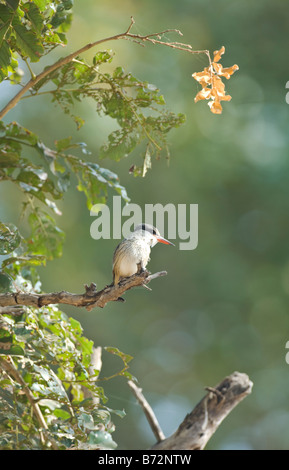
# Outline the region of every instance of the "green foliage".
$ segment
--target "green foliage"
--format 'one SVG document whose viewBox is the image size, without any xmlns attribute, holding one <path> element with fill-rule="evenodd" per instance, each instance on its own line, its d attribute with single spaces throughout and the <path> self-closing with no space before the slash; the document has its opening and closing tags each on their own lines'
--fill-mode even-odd
<svg viewBox="0 0 289 470">
<path fill-rule="evenodd" d="M 17 248 L 20 243 L 21 238 L 18 229 L 14 225 L 10 224 L 4 224 L 0 222 L 0 255 L 5 255 L 11 252 L 15 249 Z"/>
<path fill-rule="evenodd" d="M 0 127 L 0 180 L 9 181 L 17 186 L 24 196 L 22 213 L 28 215 L 28 223 L 30 227 L 30 234 L 20 242 L 20 235 L 7 226 L 0 224 L 0 246 L 1 254 L 10 254 L 11 262 L 7 258 L 1 267 L 8 272 L 11 264 L 17 261 L 17 266 L 36 265 L 52 259 L 61 256 L 64 232 L 58 227 L 53 215 L 62 215 L 55 202 L 61 199 L 69 187 L 71 179 L 75 178 L 77 182 L 77 189 L 85 193 L 88 209 L 97 202 L 104 202 L 110 188 L 123 197 L 125 201 L 129 200 L 124 187 L 120 185 L 117 175 L 95 163 L 87 162 L 71 154 L 65 153 L 71 149 L 78 150 L 82 153 L 88 153 L 84 143 L 72 144 L 70 138 L 55 142 L 55 149 L 50 149 L 32 132 L 13 122 L 6 126 L 1 122 Z M 29 158 L 22 156 L 27 148 L 34 153 L 33 162 L 29 152 Z"/>
<path fill-rule="evenodd" d="M 37 62 L 43 55 L 56 46 L 66 43 L 65 32 L 69 26 L 71 21 L 71 13 L 72 1 L 56 1 L 36 0 L 33 2 L 13 1 L 0 1 L 0 80 L 8 79 L 13 82 L 14 77 L 18 72 L 18 63 L 19 57 L 25 60 L 28 59 L 32 62 Z"/>
<path fill-rule="evenodd" d="M 92 61 L 92 66 L 79 58 L 52 72 L 34 86 L 33 90 L 36 94 L 51 93 L 52 101 L 58 104 L 64 112 L 72 117 L 79 128 L 84 122 L 82 118 L 73 114 L 72 111 L 76 103 L 88 98 L 96 102 L 96 111 L 101 116 L 108 116 L 116 121 L 118 128 L 109 135 L 108 140 L 100 149 L 99 158 L 108 158 L 118 161 L 132 152 L 139 145 L 144 156 L 142 166 L 133 166 L 133 175 L 144 175 L 148 167 L 147 162 L 148 155 L 158 158 L 163 154 L 169 158 L 167 135 L 171 129 L 179 127 L 185 120 L 185 116 L 181 114 L 175 114 L 165 109 L 165 100 L 156 86 L 144 81 L 139 80 L 130 73 L 126 73 L 122 67 L 117 67 L 113 72 L 103 71 L 103 65 L 112 63 L 113 55 L 111 51 L 97 52 Z M 56 86 L 47 90 L 45 86 L 52 83 Z M 46 91 L 41 92 L 43 87 Z"/>
<path fill-rule="evenodd" d="M 16 378 L 4 373 L 0 377 L 0 448 L 5 449 L 30 449 L 51 447 L 63 450 L 72 446 L 79 448 L 83 445 L 87 448 L 115 448 L 116 446 L 111 436 L 114 428 L 111 418 L 112 410 L 106 407 L 107 399 L 102 388 L 95 379 L 100 375 L 96 369 L 92 375 L 90 369 L 90 360 L 94 343 L 83 336 L 81 324 L 73 318 L 69 318 L 56 307 L 46 307 L 39 309 L 27 308 L 25 312 L 15 317 L 1 315 L 0 344 L 0 367 L 3 359 L 12 361 L 14 367 L 32 393 L 34 400 L 39 406 L 47 425 L 43 444 L 40 434 L 40 426 L 28 400 L 25 391 Z M 32 290 L 24 279 L 19 276 L 18 283 L 26 291 Z M 115 410 L 118 416 L 123 417 L 125 412 Z"/>
<path fill-rule="evenodd" d="M 8 449 L 69 448 L 116 448 L 111 436 L 114 426 L 111 420 L 111 412 L 123 417 L 125 412 L 111 410 L 106 405 L 107 399 L 103 389 L 99 384 L 99 371 L 91 372 L 91 358 L 93 343 L 84 336 L 79 322 L 66 316 L 58 307 L 23 308 L 0 312 L 0 448 Z M 85 195 L 88 209 L 97 203 L 106 201 L 110 190 L 122 196 L 124 201 L 129 201 L 127 193 L 115 173 L 99 165 L 83 141 L 75 143 L 70 136 L 54 142 L 54 148 L 50 148 L 35 133 L 16 122 L 0 123 L 0 182 L 8 182 L 22 195 L 19 228 L 4 220 L 0 220 L 0 293 L 14 292 L 29 293 L 42 292 L 37 267 L 61 255 L 65 236 L 58 223 L 61 212 L 58 206 L 71 184 Z M 73 118 L 79 129 L 85 121 L 74 113 L 75 104 L 86 99 L 93 100 L 97 114 L 113 119 L 117 127 L 99 151 L 98 159 L 108 158 L 118 161 L 138 148 L 142 161 L 129 169 L 132 174 L 144 176 L 152 163 L 152 157 L 168 156 L 167 133 L 184 122 L 184 116 L 174 114 L 165 109 L 165 99 L 154 85 L 136 78 L 121 67 L 111 70 L 112 51 L 98 51 L 89 65 L 79 57 L 58 68 L 35 83 L 26 96 L 32 98 L 40 94 L 50 94 L 53 102 Z M 24 72 L 19 67 L 20 60 L 25 62 L 33 80 L 35 75 L 32 69 L 34 63 L 57 46 L 66 44 L 65 34 L 71 23 L 72 0 L 36 0 L 32 1 L 0 0 L 0 81 L 7 80 L 13 85 L 22 85 Z M 127 368 L 132 357 L 110 346 L 106 351 L 122 361 L 122 369 L 109 377 L 102 377 L 103 381 L 119 376 L 128 379 L 132 378 Z"/>
</svg>

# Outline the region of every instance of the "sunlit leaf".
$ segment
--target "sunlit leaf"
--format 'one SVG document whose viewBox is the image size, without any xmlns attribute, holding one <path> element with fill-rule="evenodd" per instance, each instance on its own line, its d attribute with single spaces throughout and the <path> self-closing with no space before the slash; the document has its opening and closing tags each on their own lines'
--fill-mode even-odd
<svg viewBox="0 0 289 470">
<path fill-rule="evenodd" d="M 225 51 L 224 45 L 220 50 L 214 52 L 214 60 L 209 67 L 205 67 L 203 71 L 192 74 L 192 77 L 199 82 L 202 87 L 194 99 L 195 103 L 201 100 L 208 100 L 208 104 L 212 113 L 217 114 L 222 114 L 222 108 L 221 101 L 231 101 L 231 96 L 226 94 L 225 86 L 221 78 L 222 77 L 229 79 L 235 71 L 239 69 L 238 65 L 234 65 L 230 67 L 225 68 L 218 62 Z"/>
<path fill-rule="evenodd" d="M 89 435 L 88 442 L 90 446 L 96 446 L 101 449 L 105 450 L 106 449 L 116 449 L 117 445 L 113 440 L 111 434 L 107 432 L 103 431 L 93 431 L 89 433 Z"/>
<path fill-rule="evenodd" d="M 132 356 L 122 352 L 117 348 L 115 347 L 105 347 L 105 350 L 121 358 L 125 365 L 127 365 L 133 358 Z"/>
<path fill-rule="evenodd" d="M 149 147 L 147 147 L 144 158 L 143 169 L 142 174 L 143 178 L 146 174 L 147 172 L 147 170 L 151 168 L 151 157 L 149 149 Z"/>
<path fill-rule="evenodd" d="M 31 3 L 26 2 L 22 7 L 27 17 L 30 21 L 34 29 L 37 33 L 41 33 L 42 30 L 44 25 L 44 18 L 42 14 L 40 13 L 39 9 L 36 4 L 31 2 Z"/>
<path fill-rule="evenodd" d="M 10 253 L 16 249 L 19 245 L 21 240 L 21 237 L 19 232 L 17 228 L 12 224 L 5 224 L 1 222 L 0 223 L 0 255 L 5 255 Z"/>
<path fill-rule="evenodd" d="M 15 263 L 19 266 L 38 266 L 42 265 L 46 263 L 46 257 L 43 255 L 24 255 L 22 256 L 13 256 L 6 259 L 2 262 L 2 268 L 3 268 L 10 265 L 11 264 Z"/>
<path fill-rule="evenodd" d="M 62 255 L 62 249 L 64 238 L 64 232 L 56 226 L 55 221 L 49 214 L 43 211 L 37 210 L 29 215 L 29 222 L 31 229 L 31 234 L 27 246 L 28 252 L 38 255 L 45 255 L 49 260 Z"/>
<path fill-rule="evenodd" d="M 61 418 L 62 420 L 66 420 L 71 418 L 71 414 L 68 412 L 62 409 L 56 408 L 53 412 L 53 413 L 57 418 Z"/>
<path fill-rule="evenodd" d="M 13 27 L 16 34 L 17 43 L 20 49 L 22 54 L 24 57 L 28 56 L 32 62 L 37 62 L 40 58 L 44 51 L 43 47 L 37 36 L 31 31 L 27 29 L 21 24 L 13 24 Z"/>
<path fill-rule="evenodd" d="M 221 57 L 225 52 L 225 48 L 223 45 L 220 50 L 218 50 L 214 51 L 214 62 L 218 62 L 221 58 Z"/>
</svg>

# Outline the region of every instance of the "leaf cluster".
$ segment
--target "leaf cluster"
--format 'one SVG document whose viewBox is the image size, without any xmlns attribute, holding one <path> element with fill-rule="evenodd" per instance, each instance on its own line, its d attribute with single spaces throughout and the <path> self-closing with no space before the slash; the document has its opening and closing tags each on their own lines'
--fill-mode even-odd
<svg viewBox="0 0 289 470">
<path fill-rule="evenodd" d="M 66 448 L 113 448 L 117 446 L 111 436 L 114 426 L 111 420 L 111 410 L 105 406 L 107 399 L 102 388 L 97 384 L 90 370 L 90 359 L 94 343 L 83 336 L 81 325 L 54 306 L 40 309 L 20 309 L 20 316 L 0 314 L 0 361 L 7 358 L 12 361 L 21 381 L 6 373 L 0 372 L 0 447 L 5 449 Z M 0 292 L 16 291 L 29 292 L 40 291 L 41 285 L 36 267 L 62 254 L 64 233 L 54 219 L 61 214 L 58 204 L 72 182 L 85 194 L 88 208 L 97 202 L 104 202 L 109 189 L 116 191 L 127 201 L 127 192 L 119 183 L 117 175 L 95 163 L 86 161 L 89 151 L 84 143 L 73 144 L 71 137 L 56 141 L 53 149 L 49 148 L 32 132 L 17 123 L 0 124 L 0 181 L 9 181 L 23 194 L 22 216 L 26 216 L 29 229 L 28 235 L 24 237 L 15 225 L 0 221 L 0 254 L 3 258 L 0 273 Z M 42 430 L 26 393 L 25 389 L 29 389 L 47 424 L 47 429 Z M 128 374 L 126 357 L 119 352 L 125 368 L 113 376 Z M 117 411 L 118 416 L 123 416 L 123 411 Z"/>
<path fill-rule="evenodd" d="M 93 57 L 92 64 L 88 64 L 79 57 L 49 74 L 35 85 L 31 91 L 32 95 L 39 94 L 50 94 L 53 102 L 60 106 L 63 111 L 74 119 L 78 128 L 82 126 L 84 121 L 81 117 L 74 114 L 74 109 L 76 104 L 86 99 L 92 100 L 95 104 L 95 110 L 101 116 L 108 116 L 116 122 L 117 129 L 108 136 L 108 140 L 99 150 L 99 159 L 109 158 L 117 161 L 129 155 L 137 147 L 141 149 L 143 161 L 141 166 L 133 166 L 133 174 L 144 176 L 147 170 L 151 165 L 151 159 L 153 155 L 158 159 L 163 153 L 168 159 L 169 155 L 167 137 L 168 132 L 184 123 L 186 117 L 182 114 L 175 114 L 165 109 L 165 99 L 156 86 L 145 81 L 140 80 L 130 73 L 126 73 L 122 67 L 118 66 L 113 71 L 103 70 L 104 66 L 111 63 L 113 59 L 112 51 L 100 51 Z"/>
<path fill-rule="evenodd" d="M 0 375 L 0 448 L 5 449 L 25 449 L 48 448 L 61 449 L 72 448 L 108 449 L 117 447 L 110 434 L 114 431 L 114 425 L 111 420 L 111 412 L 123 417 L 125 412 L 106 408 L 107 399 L 98 380 L 100 370 L 91 371 L 90 362 L 94 344 L 84 336 L 79 321 L 68 317 L 56 307 L 47 307 L 40 309 L 27 309 L 18 316 L 0 315 L 0 370 L 2 361 L 9 359 L 16 371 L 14 375 L 5 372 Z M 27 387 L 33 397 L 33 401 L 39 408 L 47 425 L 45 430 L 42 429 L 27 394 Z M 132 359 L 114 348 L 108 348 L 108 352 L 119 355 L 125 368 L 114 375 L 130 375 L 127 371 L 127 362 Z M 24 279 L 19 277 L 18 282 L 25 291 L 32 290 Z M 44 441 L 41 440 L 41 432 L 44 432 Z"/>
<path fill-rule="evenodd" d="M 36 78 L 32 69 L 34 63 L 57 46 L 66 44 L 66 32 L 70 25 L 73 0 L 0 0 L 0 81 L 9 80 L 11 84 L 23 87 L 16 100 L 46 95 L 76 122 L 78 130 L 84 123 L 83 118 L 75 114 L 77 104 L 89 99 L 99 116 L 113 119 L 116 129 L 109 134 L 107 141 L 101 146 L 97 155 L 91 154 L 85 142 L 74 142 L 70 136 L 54 142 L 52 149 L 38 135 L 16 122 L 5 123 L 0 121 L 0 182 L 9 182 L 22 196 L 21 216 L 27 222 L 24 230 L 4 220 L 0 222 L 0 292 L 41 292 L 41 283 L 36 268 L 61 255 L 65 234 L 58 225 L 57 217 L 61 215 L 61 200 L 72 183 L 84 194 L 88 210 L 96 203 L 104 203 L 110 191 L 114 191 L 127 202 L 129 198 L 115 173 L 101 166 L 95 161 L 107 158 L 118 161 L 132 153 L 140 155 L 140 161 L 130 167 L 130 174 L 144 177 L 152 165 L 152 158 L 169 157 L 168 133 L 185 122 L 184 114 L 176 114 L 166 109 L 164 97 L 156 86 L 125 71 L 121 66 L 113 67 L 113 52 L 106 50 L 97 52 L 89 63 L 73 54 L 45 69 Z M 112 347 L 105 349 L 122 361 L 122 369 L 109 377 L 99 378 L 100 370 L 91 370 L 92 341 L 84 337 L 80 323 L 69 317 L 56 307 L 12 309 L 11 313 L 2 309 L 0 315 L 0 447 L 5 449 L 70 448 L 108 449 L 116 446 L 111 436 L 114 426 L 111 420 L 112 411 L 122 417 L 125 412 L 111 410 L 106 406 L 107 398 L 99 382 L 119 376 L 132 379 L 127 367 L 132 357 Z M 219 62 L 223 49 L 214 53 L 214 61 L 201 72 L 192 75 L 203 86 L 195 100 L 208 99 L 211 111 L 219 114 L 222 110 L 221 101 L 231 99 L 226 95 L 222 77 L 229 78 L 238 67 L 223 68 Z M 128 33 L 133 24 L 133 20 L 126 36 L 136 41 L 149 41 L 194 53 L 189 46 L 184 49 L 183 44 L 162 42 L 159 35 L 140 36 Z M 24 61 L 32 78 L 23 86 L 23 70 L 18 65 Z M 3 110 L 10 110 L 9 103 Z"/>
<path fill-rule="evenodd" d="M 64 234 L 57 224 L 55 218 L 62 214 L 57 205 L 69 187 L 72 180 L 75 184 L 77 189 L 85 194 L 88 208 L 97 202 L 104 202 L 109 190 L 114 190 L 128 202 L 128 198 L 125 188 L 120 185 L 116 174 L 102 167 L 96 163 L 88 162 L 81 158 L 68 152 L 72 149 L 76 152 L 88 154 L 88 150 L 84 143 L 72 144 L 71 138 L 56 141 L 54 150 L 49 148 L 34 134 L 17 123 L 13 122 L 7 125 L 0 123 L 0 181 L 8 181 L 16 186 L 23 195 L 22 216 L 26 214 L 30 232 L 26 237 L 21 236 L 17 228 L 2 222 L 0 226 L 0 254 L 8 256 L 2 263 L 2 283 L 7 284 L 7 280 L 3 273 L 14 276 L 25 266 L 36 266 L 54 258 L 61 256 Z M 0 278 L 0 289 L 2 284 Z"/>
<path fill-rule="evenodd" d="M 226 94 L 225 85 L 222 80 L 222 78 L 230 79 L 233 73 L 239 69 L 238 65 L 234 65 L 230 67 L 223 68 L 222 64 L 219 63 L 221 57 L 225 52 L 225 48 L 224 46 L 219 50 L 214 51 L 214 58 L 211 64 L 201 72 L 197 72 L 192 75 L 194 79 L 201 84 L 202 88 L 197 94 L 194 100 L 196 102 L 207 99 L 212 113 L 217 114 L 222 114 L 222 108 L 221 101 L 231 101 L 231 96 Z"/>
<path fill-rule="evenodd" d="M 70 25 L 72 15 L 70 11 L 73 5 L 73 0 L 37 0 L 24 2 L 20 0 L 2 0 L 0 3 L 0 81 L 8 79 L 13 83 L 20 83 L 23 73 L 19 68 L 19 58 L 33 62 L 37 62 L 45 54 L 57 46 L 67 43 L 65 34 Z"/>
</svg>

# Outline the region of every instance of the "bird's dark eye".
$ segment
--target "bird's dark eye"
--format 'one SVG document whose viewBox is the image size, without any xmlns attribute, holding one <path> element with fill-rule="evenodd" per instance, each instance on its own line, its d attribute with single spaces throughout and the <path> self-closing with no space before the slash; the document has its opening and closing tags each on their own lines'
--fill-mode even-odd
<svg viewBox="0 0 289 470">
<path fill-rule="evenodd" d="M 157 235 L 156 230 L 154 228 L 152 232 L 154 234 L 152 235 Z"/>
</svg>

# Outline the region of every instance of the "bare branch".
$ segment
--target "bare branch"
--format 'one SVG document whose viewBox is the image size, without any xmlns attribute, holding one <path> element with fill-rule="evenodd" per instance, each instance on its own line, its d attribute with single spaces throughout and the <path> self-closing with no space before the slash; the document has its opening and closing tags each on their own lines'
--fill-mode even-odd
<svg viewBox="0 0 289 470">
<path fill-rule="evenodd" d="M 207 387 L 208 393 L 197 405 L 192 412 L 187 415 L 175 433 L 170 437 L 155 444 L 151 449 L 158 450 L 202 450 L 215 432 L 221 423 L 233 409 L 237 405 L 251 392 L 253 384 L 247 375 L 239 372 L 234 372 L 215 387 Z"/>
<path fill-rule="evenodd" d="M 142 393 L 142 389 L 136 386 L 136 384 L 131 380 L 129 380 L 128 383 L 129 386 L 135 396 L 142 408 L 150 426 L 157 440 L 157 442 L 159 442 L 165 439 L 165 435 L 161 429 L 156 417 L 151 407 L 147 401 Z"/>
<path fill-rule="evenodd" d="M 15 307 L 5 306 L 7 307 L 3 306 L 5 307 L 0 307 L 0 315 L 3 314 L 8 314 L 17 317 L 17 316 L 21 316 L 25 311 L 21 306 L 13 306 Z"/>
<path fill-rule="evenodd" d="M 99 345 L 99 347 L 93 347 L 93 350 L 91 356 L 91 362 L 89 367 L 90 381 L 92 383 L 97 381 L 102 365 L 102 349 Z M 83 393 L 85 398 L 91 398 L 94 406 L 98 406 L 100 401 L 99 397 L 97 396 L 90 390 L 84 386 L 82 387 Z"/>
<path fill-rule="evenodd" d="M 40 308 L 47 305 L 56 304 L 65 304 L 80 307 L 84 307 L 89 311 L 96 307 L 100 307 L 103 308 L 108 302 L 115 301 L 120 301 L 124 302 L 124 300 L 121 296 L 128 290 L 134 287 L 140 286 L 144 286 L 154 279 L 158 277 L 166 275 L 166 271 L 159 272 L 152 275 L 147 271 L 145 271 L 124 279 L 117 285 L 109 285 L 99 291 L 96 290 L 96 286 L 93 282 L 89 286 L 85 286 L 86 292 L 83 294 L 78 294 L 70 293 L 65 291 L 41 294 L 35 293 L 10 293 L 0 294 L 0 314 L 1 312 L 1 308 L 10 307 L 21 306 L 28 306 Z"/>
</svg>

